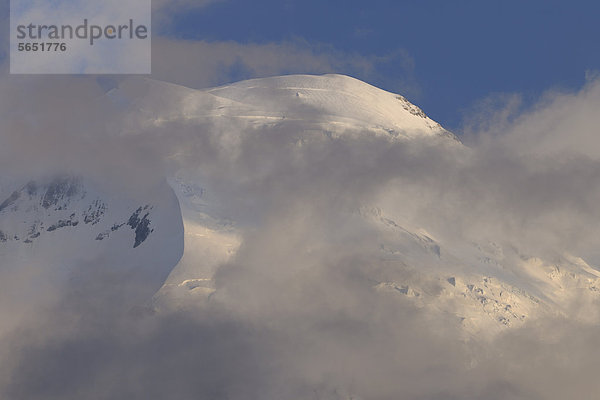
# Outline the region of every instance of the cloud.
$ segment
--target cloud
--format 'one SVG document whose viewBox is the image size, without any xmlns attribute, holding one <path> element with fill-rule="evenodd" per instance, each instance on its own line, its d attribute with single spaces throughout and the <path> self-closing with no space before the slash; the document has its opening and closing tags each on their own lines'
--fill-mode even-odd
<svg viewBox="0 0 600 400">
<path fill-rule="evenodd" d="M 404 80 L 393 84 L 403 88 L 405 93 L 418 94 L 418 87 L 412 74 L 414 67 L 409 55 L 401 52 L 384 57 L 368 56 L 341 51 L 326 45 L 313 45 L 301 40 L 267 43 L 253 43 L 243 44 L 231 41 L 197 41 L 159 37 L 153 39 L 153 78 L 195 88 L 205 88 L 245 79 L 301 73 L 310 74 L 341 73 L 351 75 L 367 80 L 380 78 L 376 69 L 382 64 L 393 62 L 399 62 L 401 66 L 399 75 L 404 76 Z"/>
<path fill-rule="evenodd" d="M 173 22 L 174 18 L 187 12 L 196 10 L 215 4 L 224 2 L 228 0 L 153 0 L 152 3 L 153 23 L 154 27 L 160 30 L 171 25 Z"/>
<path fill-rule="evenodd" d="M 415 61 L 404 49 L 398 49 L 387 54 L 362 54 L 340 50 L 327 43 L 309 43 L 301 37 L 294 37 L 287 40 L 257 43 L 241 43 L 233 41 L 188 40 L 177 37 L 169 27 L 179 16 L 191 10 L 199 10 L 226 0 L 183 0 L 169 1 L 157 0 L 152 2 L 153 31 L 152 38 L 152 78 L 195 88 L 206 88 L 246 79 L 299 73 L 312 74 L 339 73 L 353 76 L 363 80 L 385 86 L 390 90 L 396 91 L 412 99 L 418 99 L 421 95 L 421 90 L 414 73 Z M 81 22 L 77 17 L 85 13 L 81 10 L 89 9 L 89 15 L 103 14 L 111 15 L 110 9 L 119 9 L 122 15 L 127 13 L 121 5 L 110 7 L 115 1 L 98 8 L 83 0 L 82 5 L 75 7 L 67 1 L 63 13 L 65 19 L 72 19 L 75 26 Z M 6 36 L 4 41 L 0 41 L 0 49 L 4 57 L 0 57 L 2 72 L 8 67 L 8 39 L 9 33 L 8 28 L 1 34 Z M 39 14 L 51 14 L 47 2 L 37 1 Z M 129 6 L 132 11 L 139 10 L 146 0 L 137 0 Z M 391 78 L 381 70 L 391 68 L 395 70 L 395 77 Z M 10 18 L 7 12 L 1 16 L 8 27 Z M 95 58 L 111 59 L 103 53 Z M 119 75 L 112 75 L 118 80 Z"/>
<path fill-rule="evenodd" d="M 93 300 L 67 285 L 48 286 L 46 292 L 17 303 L 10 286 L 27 284 L 26 276 L 15 276 L 0 267 L 0 292 L 3 317 L 14 303 L 28 318 L 11 322 L 12 330 L 3 332 L 0 347 L 0 395 L 6 399 L 187 398 L 243 399 L 354 398 L 478 399 L 553 399 L 584 396 L 599 389 L 591 374 L 598 368 L 598 321 L 584 322 L 572 316 L 538 319 L 493 338 L 466 339 L 451 315 L 429 314 L 408 301 L 376 291 L 373 283 L 418 276 L 431 259 L 418 266 L 382 258 L 376 229 L 361 216 L 361 206 L 376 206 L 426 228 L 449 247 L 489 239 L 508 249 L 517 248 L 520 254 L 552 259 L 566 252 L 592 257 L 598 244 L 600 171 L 597 136 L 600 85 L 592 80 L 578 93 L 550 93 L 528 113 L 498 112 L 496 105 L 486 106 L 466 147 L 447 140 L 419 139 L 393 142 L 367 134 L 310 140 L 299 146 L 297 124 L 255 128 L 243 122 L 199 123 L 192 119 L 149 124 L 145 113 L 177 112 L 186 103 L 164 87 L 159 98 L 136 103 L 143 111 L 114 105 L 93 77 L 9 77 L 0 82 L 0 168 L 8 178 L 19 179 L 56 169 L 123 183 L 157 179 L 179 168 L 194 172 L 221 200 L 221 208 L 239 223 L 244 242 L 235 257 L 217 269 L 214 296 L 182 311 L 123 310 L 110 301 L 112 286 L 105 287 L 105 297 Z M 231 73 L 218 74 L 219 66 L 240 65 L 253 76 L 297 69 L 324 72 L 340 63 L 369 72 L 370 65 L 359 58 L 344 59 L 289 45 L 241 45 L 233 43 L 184 42 L 160 39 L 157 47 L 167 60 L 156 65 L 155 76 L 199 87 L 227 79 Z M 179 66 L 167 61 L 188 53 L 189 66 Z M 520 263 L 507 258 L 506 269 L 518 275 Z M 320 111 L 307 109 L 305 115 L 318 120 Z M 442 289 L 432 283 L 427 289 L 434 293 Z"/>
</svg>

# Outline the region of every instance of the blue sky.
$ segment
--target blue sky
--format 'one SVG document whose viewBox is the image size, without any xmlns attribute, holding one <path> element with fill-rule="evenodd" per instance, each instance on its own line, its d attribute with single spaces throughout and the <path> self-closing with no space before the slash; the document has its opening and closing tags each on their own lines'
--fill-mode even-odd
<svg viewBox="0 0 600 400">
<path fill-rule="evenodd" d="M 452 129 L 459 130 L 464 114 L 484 98 L 500 93 L 521 93 L 528 104 L 548 89 L 577 90 L 585 83 L 586 71 L 600 71 L 600 2 L 593 1 L 511 0 L 498 1 L 466 0 L 447 1 L 437 0 L 403 1 L 374 0 L 369 2 L 354 0 L 337 1 L 311 0 L 225 0 L 176 15 L 173 22 L 164 34 L 179 38 L 213 41 L 233 41 L 246 44 L 260 44 L 290 41 L 379 60 L 374 71 L 366 75 L 349 69 L 336 72 L 354 75 L 384 89 L 403 93 L 432 117 Z M 252 74 L 241 68 L 230 79 L 250 78 Z"/>
</svg>

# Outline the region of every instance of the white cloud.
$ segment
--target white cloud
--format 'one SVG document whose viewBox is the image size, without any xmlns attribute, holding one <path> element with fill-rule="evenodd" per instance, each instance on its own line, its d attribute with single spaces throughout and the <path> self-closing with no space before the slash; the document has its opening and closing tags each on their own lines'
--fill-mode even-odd
<svg viewBox="0 0 600 400">
<path fill-rule="evenodd" d="M 195 88 L 204 88 L 243 79 L 298 73 L 318 74 L 331 73 L 342 73 L 359 77 L 366 80 L 379 78 L 377 68 L 380 63 L 390 62 L 390 57 L 400 61 L 402 65 L 398 74 L 404 77 L 404 81 L 397 83 L 405 89 L 404 93 L 418 94 L 418 88 L 412 75 L 413 64 L 408 54 L 401 53 L 382 58 L 344 52 L 326 45 L 311 45 L 302 41 L 257 44 L 257 43 L 243 44 L 231 41 L 221 42 L 182 40 L 160 37 L 153 40 L 153 78 Z"/>
</svg>

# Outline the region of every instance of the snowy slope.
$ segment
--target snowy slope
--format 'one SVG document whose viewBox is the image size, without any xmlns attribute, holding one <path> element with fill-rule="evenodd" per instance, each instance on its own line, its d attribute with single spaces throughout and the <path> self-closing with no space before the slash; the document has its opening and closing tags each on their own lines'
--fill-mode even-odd
<svg viewBox="0 0 600 400">
<path fill-rule="evenodd" d="M 176 120 L 191 121 L 200 124 L 208 122 L 216 124 L 231 123 L 255 127 L 290 126 L 305 133 L 310 132 L 328 135 L 367 131 L 392 138 L 422 136 L 453 135 L 431 119 L 419 108 L 400 95 L 387 92 L 351 77 L 340 75 L 293 75 L 251 80 L 207 90 L 194 90 L 162 82 L 148 80 L 128 81 L 109 93 L 115 103 L 146 114 L 149 121 L 158 124 Z"/>
<path fill-rule="evenodd" d="M 94 271 L 99 270 L 111 276 L 111 286 L 121 289 L 114 292 L 122 296 L 118 299 L 124 309 L 143 304 L 162 284 L 181 256 L 183 244 L 183 231 L 178 203 L 170 188 L 165 183 L 134 196 L 92 182 L 81 177 L 60 175 L 32 180 L 24 184 L 4 186 L 0 203 L 0 264 L 4 271 L 27 271 L 37 277 L 24 286 L 34 288 L 39 284 L 38 280 L 50 280 L 58 286 L 69 282 L 82 290 L 90 290 L 90 296 L 99 295 L 91 289 L 101 283 L 93 281 L 99 276 Z"/>
<path fill-rule="evenodd" d="M 222 108 L 221 115 L 231 118 L 261 118 L 277 120 L 282 119 L 298 120 L 308 124 L 315 124 L 330 130 L 344 129 L 361 130 L 367 129 L 382 130 L 392 136 L 401 136 L 436 135 L 447 133 L 439 124 L 427 117 L 423 111 L 406 100 L 403 96 L 387 92 L 350 77 L 339 75 L 313 76 L 296 75 L 267 79 L 256 79 L 214 89 L 207 91 L 229 106 Z"/>
</svg>

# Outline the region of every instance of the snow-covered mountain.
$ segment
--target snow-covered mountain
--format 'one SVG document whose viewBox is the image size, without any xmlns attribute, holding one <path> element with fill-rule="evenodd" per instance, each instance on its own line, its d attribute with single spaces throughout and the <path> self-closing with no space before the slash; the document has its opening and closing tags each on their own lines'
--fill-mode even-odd
<svg viewBox="0 0 600 400">
<path fill-rule="evenodd" d="M 0 265 L 9 266 L 25 259 L 52 266 L 60 271 L 101 264 L 114 270 L 117 281 L 134 281 L 134 301 L 150 296 L 167 279 L 155 298 L 158 309 L 219 300 L 219 288 L 214 279 L 219 267 L 235 258 L 260 215 L 262 195 L 253 191 L 273 176 L 269 159 L 278 155 L 271 150 L 284 149 L 292 165 L 308 144 L 331 143 L 341 138 L 354 146 L 362 146 L 364 138 L 383 138 L 390 143 L 417 141 L 424 144 L 436 142 L 459 159 L 469 151 L 450 133 L 402 96 L 387 92 L 350 77 L 335 75 L 315 76 L 297 75 L 245 81 L 208 90 L 194 90 L 166 83 L 142 79 L 124 81 L 106 95 L 116 108 L 126 111 L 121 134 L 128 135 L 167 128 L 175 140 L 190 140 L 189 147 L 168 156 L 175 167 L 167 172 L 170 188 L 163 186 L 130 198 L 95 186 L 84 177 L 62 177 L 3 186 L 0 207 Z M 391 297 L 452 321 L 470 335 L 483 331 L 491 334 L 540 316 L 566 313 L 573 297 L 595 300 L 600 293 L 600 273 L 576 255 L 564 254 L 551 259 L 521 251 L 517 243 L 501 242 L 483 236 L 476 241 L 461 242 L 421 220 L 412 203 L 395 201 L 409 198 L 402 188 L 390 187 L 347 209 L 339 203 L 349 222 L 370 233 L 363 241 L 366 262 L 378 265 L 364 281 L 374 295 Z M 245 158 L 245 153 L 263 154 L 249 144 L 257 134 L 269 146 L 261 160 Z M 211 170 L 211 156 L 218 161 L 219 167 L 231 165 L 231 171 Z M 197 150 L 200 161 L 190 166 L 181 160 L 194 159 Z M 312 248 L 297 248 L 298 254 L 311 253 Z M 81 251 L 65 253 L 65 248 L 76 248 Z M 212 153 L 201 153 L 209 147 Z M 201 145 L 193 141 L 202 138 Z"/>
<path fill-rule="evenodd" d="M 313 135 L 333 137 L 337 135 L 370 132 L 375 135 L 384 135 L 392 138 L 441 135 L 454 136 L 439 124 L 431 119 L 419 108 L 400 95 L 387 92 L 351 77 L 340 75 L 313 76 L 309 75 L 293 75 L 263 79 L 255 79 L 206 90 L 194 90 L 171 84 L 148 80 L 126 81 L 108 94 L 117 104 L 146 114 L 148 123 L 161 124 L 175 120 L 222 125 L 226 123 L 241 124 L 250 127 L 288 127 L 303 134 L 302 140 Z"/>
<path fill-rule="evenodd" d="M 111 277 L 111 286 L 123 288 L 114 292 L 120 295 L 119 301 L 126 307 L 142 304 L 159 288 L 180 258 L 183 250 L 183 231 L 178 203 L 169 186 L 165 184 L 150 188 L 138 196 L 131 196 L 77 176 L 60 175 L 39 178 L 23 184 L 5 185 L 0 192 L 3 200 L 0 204 L 0 258 L 3 269 L 20 268 L 34 268 L 42 281 L 46 279 L 70 281 L 75 285 L 81 285 L 82 290 L 88 290 L 91 284 L 102 284 L 93 280 L 100 276 L 93 271 L 99 269 Z"/>
</svg>

